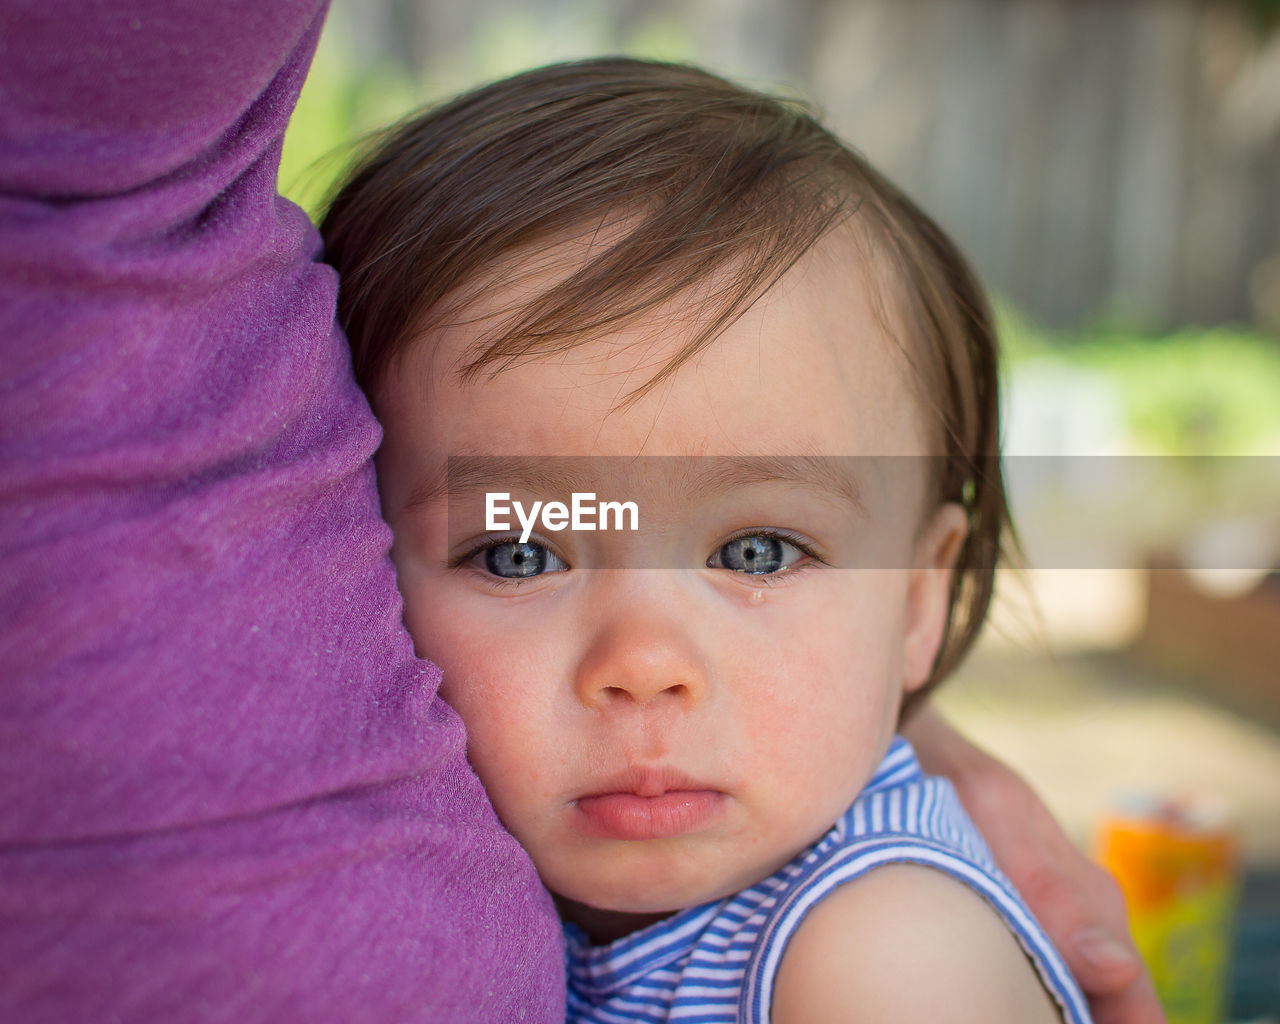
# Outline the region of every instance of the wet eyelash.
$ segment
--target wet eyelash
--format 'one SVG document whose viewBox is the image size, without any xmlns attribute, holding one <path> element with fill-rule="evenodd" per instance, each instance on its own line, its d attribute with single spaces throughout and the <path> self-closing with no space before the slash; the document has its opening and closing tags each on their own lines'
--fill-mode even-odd
<svg viewBox="0 0 1280 1024">
<path fill-rule="evenodd" d="M 722 547 L 735 541 L 747 537 L 763 537 L 784 542 L 791 545 L 800 551 L 808 558 L 824 565 L 828 563 L 815 550 L 813 544 L 801 535 L 785 529 L 767 528 L 745 528 L 732 534 L 721 541 L 715 550 L 719 551 Z"/>
<path fill-rule="evenodd" d="M 515 533 L 504 537 L 488 538 L 473 545 L 459 554 L 450 558 L 446 563 L 447 569 L 454 570 L 465 568 L 469 562 L 486 551 L 509 544 L 520 543 L 520 535 Z M 567 568 L 571 567 L 566 559 L 555 548 L 539 538 L 530 537 L 526 543 L 535 544 L 549 552 Z M 485 573 L 486 578 L 496 581 L 505 586 L 518 585 L 536 577 L 518 578 L 495 577 Z"/>
<path fill-rule="evenodd" d="M 507 544 L 519 542 L 519 534 L 514 534 L 508 537 L 494 538 L 487 539 L 471 546 L 455 556 L 450 557 L 446 564 L 449 569 L 457 569 L 464 566 L 473 559 L 484 552 Z"/>
</svg>

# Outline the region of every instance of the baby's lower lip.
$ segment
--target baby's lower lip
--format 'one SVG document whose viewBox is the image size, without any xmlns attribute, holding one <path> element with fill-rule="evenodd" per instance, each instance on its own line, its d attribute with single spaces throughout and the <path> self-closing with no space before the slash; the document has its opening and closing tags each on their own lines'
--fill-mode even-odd
<svg viewBox="0 0 1280 1024">
<path fill-rule="evenodd" d="M 598 837 L 625 840 L 643 840 L 673 837 L 702 828 L 716 817 L 724 808 L 725 794 L 712 790 L 671 790 L 655 796 L 641 796 L 627 791 L 580 797 L 574 805 L 579 827 L 585 832 Z"/>
</svg>

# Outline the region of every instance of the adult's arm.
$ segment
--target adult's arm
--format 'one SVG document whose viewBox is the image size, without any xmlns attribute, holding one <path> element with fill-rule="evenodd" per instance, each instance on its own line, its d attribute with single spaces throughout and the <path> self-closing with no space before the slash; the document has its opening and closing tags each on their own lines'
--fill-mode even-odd
<svg viewBox="0 0 1280 1024">
<path fill-rule="evenodd" d="M 334 324 L 335 276 L 317 261 L 318 237 L 302 213 L 275 193 L 281 138 L 320 30 L 324 4 L 313 0 L 0 0 L 0 973 L 0 1020 L 559 1021 L 563 1011 L 562 957 L 554 914 L 527 858 L 500 826 L 465 759 L 461 722 L 437 697 L 438 671 L 415 658 L 404 630 L 369 458 L 380 435 L 352 379 L 345 344 Z"/>
<path fill-rule="evenodd" d="M 998 863 L 1019 890 L 1066 960 L 1088 999 L 1095 1024 L 1163 1024 L 1165 1017 L 1130 936 L 1123 898 L 1113 878 L 1078 851 L 1025 780 L 955 731 L 937 711 L 925 704 L 915 712 L 905 730 L 927 772 L 948 776 L 991 849 Z"/>
</svg>

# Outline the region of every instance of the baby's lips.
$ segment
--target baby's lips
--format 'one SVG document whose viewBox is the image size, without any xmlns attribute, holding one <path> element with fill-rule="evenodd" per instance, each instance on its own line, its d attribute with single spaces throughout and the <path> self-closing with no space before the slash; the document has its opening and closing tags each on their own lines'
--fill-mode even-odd
<svg viewBox="0 0 1280 1024">
<path fill-rule="evenodd" d="M 631 841 L 670 838 L 698 830 L 713 822 L 723 810 L 726 797 L 719 791 L 707 789 L 670 789 L 650 797 L 633 792 L 609 792 L 581 797 L 575 803 L 575 812 L 584 831 L 597 837 Z"/>
</svg>

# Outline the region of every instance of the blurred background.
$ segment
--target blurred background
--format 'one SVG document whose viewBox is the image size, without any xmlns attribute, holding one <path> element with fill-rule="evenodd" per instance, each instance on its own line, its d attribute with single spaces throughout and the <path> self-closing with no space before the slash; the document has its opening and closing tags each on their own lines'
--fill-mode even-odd
<svg viewBox="0 0 1280 1024">
<path fill-rule="evenodd" d="M 915 197 L 967 252 L 998 303 L 1007 357 L 1004 430 L 1011 494 L 1028 565 L 1004 573 L 987 638 L 938 698 L 961 728 L 1028 776 L 1081 845 L 1098 850 L 1108 828 L 1143 817 L 1158 864 L 1120 870 L 1182 872 L 1162 906 L 1136 905 L 1156 973 L 1168 973 L 1171 1020 L 1196 1023 L 1225 1019 L 1184 989 L 1212 987 L 1215 955 L 1228 956 L 1225 1020 L 1280 1020 L 1280 0 L 469 0 L 337 0 L 286 143 L 281 189 L 316 217 L 359 136 L 425 104 L 536 64 L 611 52 L 695 62 L 754 87 L 809 99 L 842 136 Z M 1243 887 L 1227 941 L 1213 937 L 1221 904 L 1202 897 L 1222 864 L 1194 852 L 1218 833 L 1232 836 L 1239 856 L 1229 874 Z M 1170 951 L 1178 941 L 1196 949 L 1179 968 Z"/>
</svg>

